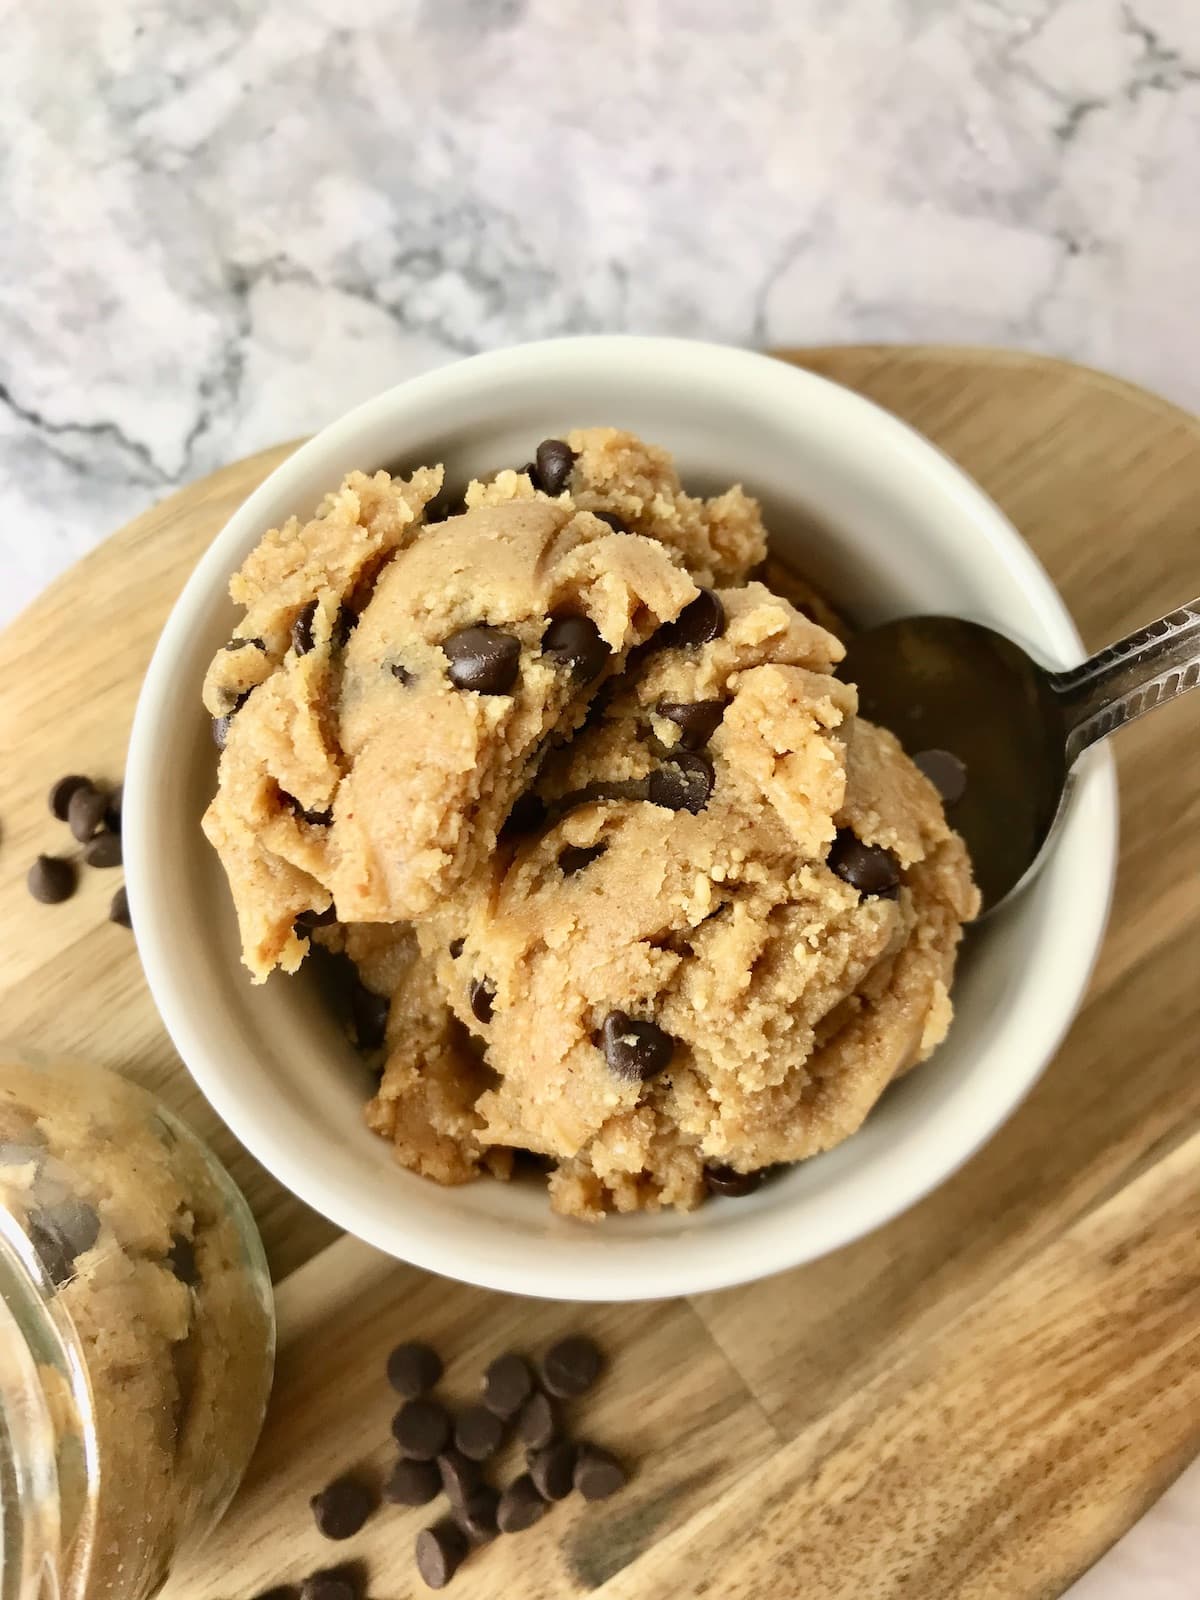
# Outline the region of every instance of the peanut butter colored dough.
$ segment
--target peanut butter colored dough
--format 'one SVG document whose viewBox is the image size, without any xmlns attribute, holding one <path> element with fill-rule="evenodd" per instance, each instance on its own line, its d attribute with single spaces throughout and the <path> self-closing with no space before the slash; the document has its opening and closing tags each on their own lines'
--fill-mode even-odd
<svg viewBox="0 0 1200 1600">
<path fill-rule="evenodd" d="M 251 879 L 231 871 L 251 971 L 296 967 L 309 941 L 294 917 L 336 904 L 339 922 L 313 936 L 354 959 L 366 988 L 390 999 L 381 1081 L 366 1117 L 406 1166 L 444 1184 L 507 1171 L 515 1149 L 548 1159 L 552 1205 L 576 1217 L 701 1201 L 706 1166 L 748 1173 L 828 1149 L 855 1131 L 889 1082 L 929 1055 L 950 1023 L 949 991 L 961 927 L 979 907 L 967 859 L 935 792 L 889 734 L 857 719 L 855 689 L 833 676 L 842 653 L 835 613 L 798 578 L 786 587 L 803 611 L 749 576 L 766 555 L 759 508 L 739 487 L 708 501 L 686 495 L 665 453 L 613 428 L 566 434 L 575 458 L 548 496 L 534 472 L 507 470 L 467 488 L 465 516 L 414 530 L 388 554 L 355 628 L 337 642 L 338 599 L 319 598 L 312 651 L 297 663 L 287 650 L 232 719 L 208 830 L 227 862 L 256 861 Z M 446 636 L 482 617 L 520 638 L 520 669 L 511 694 L 465 692 L 446 672 Z M 590 616 L 609 650 L 603 672 L 567 683 L 542 648 L 548 617 Z M 846 843 L 885 850 L 891 880 L 880 894 L 833 870 Z M 666 1056 L 642 1076 L 620 1068 L 622 1044 L 651 1024 Z M 302 702 L 309 691 L 294 679 L 316 669 L 322 685 L 307 714 L 287 720 L 271 709 L 276 692 Z M 305 744 L 295 730 L 326 730 Z"/>
</svg>

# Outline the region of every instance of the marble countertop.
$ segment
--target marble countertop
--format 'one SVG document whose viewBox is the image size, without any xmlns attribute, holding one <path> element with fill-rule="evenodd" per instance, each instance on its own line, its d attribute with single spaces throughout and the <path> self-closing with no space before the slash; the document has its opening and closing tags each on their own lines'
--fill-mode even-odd
<svg viewBox="0 0 1200 1600">
<path fill-rule="evenodd" d="M 115 526 L 178 485 L 256 448 L 317 427 L 356 401 L 420 368 L 495 344 L 571 331 L 620 330 L 698 335 L 754 344 L 887 340 L 990 342 L 1057 353 L 1113 370 L 1200 410 L 1200 213 L 1200 4 L 1185 0 L 575 0 L 57 0 L 54 5 L 3 6 L 5 89 L 0 112 L 0 622 Z M 1200 1470 L 1196 1469 L 1077 1590 L 1078 1600 L 1185 1600 L 1200 1562 Z"/>
</svg>

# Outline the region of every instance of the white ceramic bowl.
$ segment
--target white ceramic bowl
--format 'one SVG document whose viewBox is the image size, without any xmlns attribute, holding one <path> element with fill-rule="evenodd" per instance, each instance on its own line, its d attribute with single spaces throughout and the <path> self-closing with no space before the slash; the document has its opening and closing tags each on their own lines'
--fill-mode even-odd
<svg viewBox="0 0 1200 1600">
<path fill-rule="evenodd" d="M 861 623 L 919 610 L 964 614 L 1010 633 L 1059 668 L 1081 659 L 1080 638 L 1046 574 L 996 507 L 946 458 L 896 419 L 844 389 L 766 357 L 724 347 L 659 339 L 588 337 L 518 347 L 462 361 L 400 385 L 332 424 L 278 468 L 235 514 L 196 568 L 167 623 L 141 691 L 125 777 L 125 863 L 136 937 L 153 995 L 179 1052 L 215 1108 L 252 1153 L 298 1196 L 353 1234 L 418 1266 L 490 1287 L 561 1299 L 637 1299 L 708 1290 L 773 1273 L 842 1246 L 895 1215 L 949 1175 L 1005 1120 L 1046 1066 L 1081 1000 L 1105 923 L 1115 857 L 1116 805 L 1111 759 L 1097 752 L 1083 763 L 1047 868 L 1019 900 L 968 937 L 955 992 L 957 1020 L 936 1058 L 893 1088 L 855 1137 L 741 1200 L 712 1202 L 694 1213 L 612 1218 L 593 1228 L 554 1218 L 540 1187 L 486 1182 L 445 1190 L 403 1171 L 361 1119 L 369 1078 L 300 975 L 253 988 L 239 963 L 234 920 L 221 869 L 198 824 L 215 782 L 216 757 L 199 694 L 205 666 L 236 620 L 226 581 L 265 529 L 311 509 L 348 469 L 406 468 L 442 459 L 453 481 L 527 459 L 535 442 L 576 425 L 617 423 L 669 448 L 690 488 L 709 491 L 739 480 L 762 501 L 773 544 Z"/>
</svg>

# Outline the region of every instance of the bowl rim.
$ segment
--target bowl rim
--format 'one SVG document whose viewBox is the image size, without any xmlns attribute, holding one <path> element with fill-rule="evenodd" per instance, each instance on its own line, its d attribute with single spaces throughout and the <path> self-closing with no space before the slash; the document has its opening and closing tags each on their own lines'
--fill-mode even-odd
<svg viewBox="0 0 1200 1600">
<path fill-rule="evenodd" d="M 794 1235 L 763 1211 L 754 1249 L 681 1249 L 674 1265 L 663 1256 L 677 1241 L 662 1236 L 643 1240 L 638 1264 L 636 1235 L 622 1251 L 519 1250 L 511 1261 L 457 1238 L 453 1247 L 410 1230 L 401 1207 L 372 1209 L 296 1157 L 284 1137 L 241 1096 L 238 1083 L 181 1007 L 182 977 L 170 958 L 171 908 L 158 897 L 147 823 L 158 732 L 174 715 L 173 664 L 194 624 L 224 593 L 248 535 L 263 531 L 274 499 L 391 410 L 462 393 L 478 380 L 505 375 L 514 382 L 562 364 L 607 363 L 611 372 L 670 366 L 676 381 L 705 384 L 718 396 L 726 387 L 774 386 L 797 411 L 813 404 L 871 434 L 870 450 L 886 450 L 902 469 L 921 472 L 1012 574 L 1041 630 L 1036 645 L 1055 667 L 1074 665 L 1085 653 L 1074 622 L 1044 568 L 1004 514 L 964 470 L 910 425 L 853 390 L 801 367 L 737 347 L 673 338 L 600 334 L 545 340 L 471 356 L 402 381 L 338 418 L 281 462 L 238 507 L 201 557 L 168 616 L 141 687 L 131 734 L 125 777 L 125 869 L 134 929 L 148 985 L 164 1025 L 193 1079 L 239 1142 L 291 1192 L 353 1236 L 417 1267 L 481 1287 L 559 1300 L 653 1299 L 716 1290 L 799 1266 L 866 1235 L 903 1212 L 951 1176 L 1014 1112 L 1052 1060 L 1082 1001 L 1104 936 L 1117 864 L 1117 796 L 1113 755 L 1105 748 L 1094 749 L 1079 765 L 1052 851 L 1086 831 L 1092 872 L 1072 893 L 1073 938 L 1059 956 L 1054 985 L 1042 988 L 1037 1043 L 1001 1087 L 995 1085 L 963 1115 L 956 1140 L 907 1160 L 901 1180 L 877 1184 L 872 1201 L 852 1206 Z"/>
</svg>

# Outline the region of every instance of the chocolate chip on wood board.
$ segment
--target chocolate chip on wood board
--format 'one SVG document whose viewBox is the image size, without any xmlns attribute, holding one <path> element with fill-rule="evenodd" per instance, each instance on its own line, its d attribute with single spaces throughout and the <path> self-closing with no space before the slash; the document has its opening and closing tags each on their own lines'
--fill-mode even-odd
<svg viewBox="0 0 1200 1600">
<path fill-rule="evenodd" d="M 449 1583 L 468 1552 L 467 1537 L 457 1523 L 449 1519 L 444 1519 L 417 1534 L 415 1550 L 418 1570 L 426 1585 L 434 1589 L 441 1589 Z"/>
<path fill-rule="evenodd" d="M 89 784 L 85 787 L 77 788 L 70 797 L 67 808 L 67 820 L 73 836 L 82 843 L 87 842 L 104 826 L 108 803 L 105 795 Z"/>
<path fill-rule="evenodd" d="M 461 1410 L 455 1422 L 454 1437 L 456 1448 L 466 1457 L 474 1461 L 486 1461 L 499 1450 L 504 1440 L 505 1426 L 503 1419 L 482 1404 L 473 1404 Z"/>
<path fill-rule="evenodd" d="M 362 1480 L 348 1474 L 335 1479 L 309 1501 L 318 1530 L 327 1538 L 334 1540 L 344 1540 L 359 1532 L 376 1506 L 376 1495 Z"/>
<path fill-rule="evenodd" d="M 115 891 L 110 904 L 109 921 L 126 928 L 132 927 L 131 916 L 126 888 L 124 884 Z"/>
<path fill-rule="evenodd" d="M 534 1382 L 528 1363 L 516 1353 L 506 1353 L 493 1360 L 485 1371 L 482 1388 L 482 1401 L 485 1406 L 506 1421 L 515 1416 L 534 1390 Z"/>
<path fill-rule="evenodd" d="M 534 1453 L 529 1464 L 529 1474 L 542 1498 L 549 1502 L 561 1501 L 569 1495 L 574 1485 L 574 1475 L 576 1460 L 576 1447 L 570 1440 L 561 1439 L 553 1442 L 545 1448 Z"/>
<path fill-rule="evenodd" d="M 558 1423 L 552 1402 L 546 1395 L 539 1392 L 534 1394 L 527 1400 L 518 1417 L 517 1430 L 521 1440 L 529 1449 L 542 1450 L 556 1438 L 558 1433 Z"/>
<path fill-rule="evenodd" d="M 74 862 L 58 857 L 39 855 L 29 870 L 26 881 L 30 895 L 40 903 L 49 905 L 63 902 L 74 893 L 77 883 L 77 874 Z"/>
<path fill-rule="evenodd" d="M 442 1477 L 436 1462 L 401 1458 L 396 1464 L 383 1486 L 383 1498 L 390 1503 L 414 1507 L 425 1505 L 437 1497 L 442 1491 Z"/>
<path fill-rule="evenodd" d="M 350 1562 L 331 1568 L 318 1570 L 304 1579 L 300 1589 L 301 1600 L 361 1600 L 365 1587 L 364 1571 L 360 1563 Z"/>
<path fill-rule="evenodd" d="M 489 1542 L 498 1533 L 497 1516 L 499 1493 L 492 1485 L 482 1484 L 467 1499 L 464 1504 L 453 1508 L 454 1518 L 470 1542 L 476 1546 Z"/>
<path fill-rule="evenodd" d="M 592 1501 L 607 1498 L 624 1486 L 629 1478 L 626 1471 L 617 1459 L 607 1451 L 588 1442 L 579 1445 L 574 1471 L 574 1486 L 586 1500 Z"/>
<path fill-rule="evenodd" d="M 393 1417 L 392 1430 L 402 1455 L 415 1460 L 432 1460 L 445 1450 L 450 1440 L 451 1420 L 445 1408 L 437 1402 L 426 1398 L 417 1398 L 407 1402 Z"/>
<path fill-rule="evenodd" d="M 426 1393 L 436 1385 L 443 1373 L 443 1363 L 435 1350 L 427 1344 L 420 1342 L 406 1342 L 395 1347 L 389 1355 L 386 1368 L 388 1380 L 392 1388 L 406 1399 L 413 1399 Z"/>
<path fill-rule="evenodd" d="M 68 818 L 68 809 L 71 798 L 78 791 L 85 788 L 90 789 L 96 787 L 87 776 L 72 774 L 60 778 L 50 789 L 48 799 L 49 809 L 56 819 L 65 822 Z"/>
<path fill-rule="evenodd" d="M 516 1533 L 532 1527 L 545 1514 L 547 1503 L 538 1490 L 530 1474 L 524 1473 L 519 1476 L 502 1491 L 497 1508 L 497 1525 L 502 1533 Z"/>
<path fill-rule="evenodd" d="M 440 1453 L 437 1462 L 443 1489 L 452 1506 L 462 1505 L 483 1481 L 483 1473 L 481 1464 L 465 1455 L 454 1446 Z"/>
<path fill-rule="evenodd" d="M 122 843 L 120 834 L 105 830 L 88 841 L 83 850 L 83 859 L 89 866 L 100 869 L 109 869 L 122 864 Z"/>
<path fill-rule="evenodd" d="M 559 1341 L 546 1352 L 541 1364 L 541 1373 L 543 1384 L 550 1394 L 564 1398 L 575 1398 L 591 1387 L 599 1375 L 603 1364 L 601 1353 L 594 1341 L 583 1335 L 573 1335 Z"/>
</svg>

